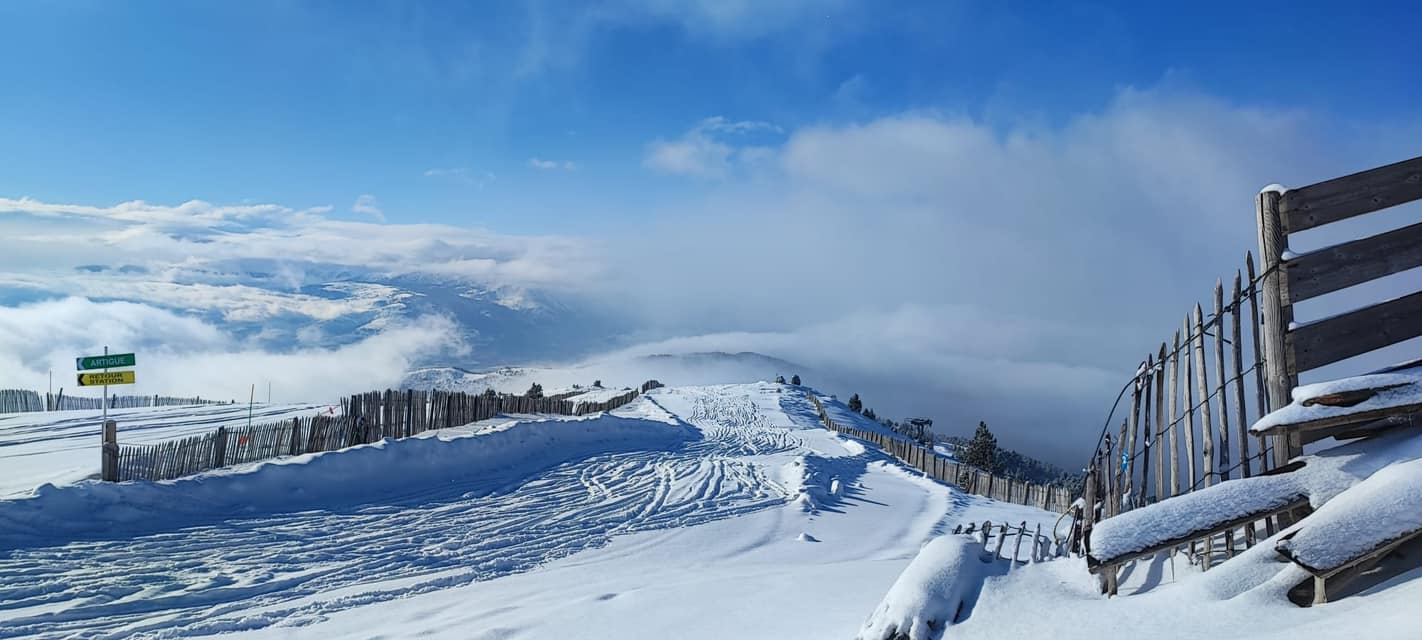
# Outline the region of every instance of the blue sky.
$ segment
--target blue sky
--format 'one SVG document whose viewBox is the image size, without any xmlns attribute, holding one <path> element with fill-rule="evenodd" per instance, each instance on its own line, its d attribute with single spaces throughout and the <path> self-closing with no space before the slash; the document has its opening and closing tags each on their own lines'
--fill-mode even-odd
<svg viewBox="0 0 1422 640">
<path fill-rule="evenodd" d="M 594 4 L 486 2 L 5 3 L 1 8 L 0 70 L 10 91 L 0 103 L 0 145 L 7 157 L 0 193 L 50 201 L 110 203 L 139 198 L 151 201 L 280 202 L 297 208 L 331 203 L 343 212 L 361 194 L 372 194 L 389 220 L 483 224 L 508 233 L 587 232 L 610 218 L 629 221 L 707 187 L 707 181 L 649 171 L 643 162 L 649 142 L 677 137 L 707 117 L 771 123 L 783 133 L 818 123 L 856 122 L 910 110 L 935 110 L 1006 128 L 1030 122 L 1050 126 L 1106 106 L 1121 87 L 1180 86 L 1236 103 L 1314 112 L 1359 121 L 1410 115 L 1422 94 L 1415 66 L 1419 20 L 1407 6 L 1309 8 L 1290 3 L 1197 3 L 1186 10 L 1157 3 L 1102 4 L 773 2 L 667 3 L 648 0 Z M 529 165 L 534 158 L 577 167 L 539 170 Z"/>
<path fill-rule="evenodd" d="M 261 381 L 274 367 L 325 394 L 323 371 L 360 371 L 363 388 L 395 384 L 409 354 L 439 352 L 459 333 L 442 314 L 362 324 L 401 305 L 386 284 L 410 275 L 482 289 L 514 308 L 542 296 L 618 318 L 628 334 L 614 337 L 649 351 L 762 351 L 850 381 L 885 415 L 932 415 L 946 424 L 1003 424 L 1008 447 L 1049 432 L 1064 451 L 1095 435 L 1103 409 L 1129 374 L 1255 245 L 1253 195 L 1269 182 L 1297 186 L 1422 154 L 1422 77 L 1416 68 L 1422 19 L 1405 3 L 1329 7 L 1290 3 L 1099 4 L 832 0 L 603 0 L 599 2 L 110 2 L 0 2 L 0 159 L 0 360 L 0 384 L 24 386 L 97 346 L 156 340 L 175 362 L 219 352 Z M 1298 309 L 1301 321 L 1417 287 L 1411 271 L 1366 291 L 1345 290 Z M 162 394 L 232 396 L 232 377 L 200 380 L 175 365 L 162 380 Z M 1360 231 L 1305 233 L 1314 248 Z M 377 282 L 317 296 L 332 280 Z M 1417 206 L 1381 221 L 1417 221 Z M 321 325 L 368 327 L 333 337 Z M 267 332 L 277 321 L 311 331 Z"/>
</svg>

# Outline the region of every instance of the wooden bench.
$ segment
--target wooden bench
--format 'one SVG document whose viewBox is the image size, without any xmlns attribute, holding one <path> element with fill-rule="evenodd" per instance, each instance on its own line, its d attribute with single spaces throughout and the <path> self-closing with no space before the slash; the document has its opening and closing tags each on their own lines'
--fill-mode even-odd
<svg viewBox="0 0 1422 640">
<path fill-rule="evenodd" d="M 1422 460 L 1412 460 L 1387 467 L 1339 495 L 1290 531 L 1285 532 L 1275 547 L 1277 553 L 1307 571 L 1314 579 L 1290 590 L 1290 599 L 1301 605 L 1326 603 L 1331 590 L 1336 590 L 1363 576 L 1376 564 L 1394 552 L 1407 546 L 1422 547 Z M 1405 568 L 1419 564 L 1416 555 L 1403 564 Z M 1346 530 L 1350 535 L 1339 536 Z"/>
<path fill-rule="evenodd" d="M 1280 514 L 1301 512 L 1309 509 L 1309 498 L 1298 483 L 1285 476 L 1304 467 L 1304 462 L 1297 461 L 1259 476 L 1228 481 L 1195 492 L 1184 494 L 1122 514 L 1098 524 L 1092 535 L 1091 548 L 1087 554 L 1088 570 L 1094 574 L 1111 570 L 1125 563 L 1188 544 L 1193 540 L 1215 535 Z M 1132 531 L 1148 531 L 1151 535 L 1132 545 L 1104 545 L 1117 529 Z M 1235 507 L 1228 510 L 1217 508 L 1223 503 Z"/>
</svg>

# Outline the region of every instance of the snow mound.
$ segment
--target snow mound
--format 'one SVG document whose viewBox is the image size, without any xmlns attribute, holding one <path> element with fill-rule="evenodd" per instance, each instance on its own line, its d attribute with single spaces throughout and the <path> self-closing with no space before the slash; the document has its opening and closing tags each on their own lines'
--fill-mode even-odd
<svg viewBox="0 0 1422 640">
<path fill-rule="evenodd" d="M 929 541 L 894 583 L 879 606 L 864 624 L 858 635 L 857 640 L 934 640 L 941 638 L 947 627 L 961 621 L 971 609 L 991 565 L 980 560 L 982 547 L 970 537 L 959 535 L 945 535 Z"/>
<path fill-rule="evenodd" d="M 110 483 L 84 482 L 67 486 L 42 485 L 25 498 L 0 501 L 0 547 L 19 547 L 35 544 L 52 544 L 63 538 L 122 531 L 141 532 L 156 526 L 172 527 L 181 521 L 200 522 L 240 513 L 290 512 L 312 507 L 327 507 L 426 485 L 436 486 L 471 477 L 519 477 L 567 461 L 605 452 L 670 449 L 692 438 L 692 432 L 668 414 L 630 405 L 631 412 L 567 419 L 550 419 L 516 422 L 500 430 L 478 434 L 429 432 L 432 436 L 383 441 L 337 451 L 317 453 L 233 467 L 170 481 Z"/>
</svg>

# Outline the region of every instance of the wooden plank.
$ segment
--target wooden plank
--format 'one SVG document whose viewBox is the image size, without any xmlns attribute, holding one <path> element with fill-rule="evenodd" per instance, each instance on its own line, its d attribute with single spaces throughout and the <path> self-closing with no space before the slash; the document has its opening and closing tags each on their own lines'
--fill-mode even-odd
<svg viewBox="0 0 1422 640">
<path fill-rule="evenodd" d="M 1144 382 L 1142 421 L 1146 435 L 1141 452 L 1141 469 L 1140 480 L 1137 492 L 1136 504 L 1141 505 L 1146 504 L 1147 485 L 1150 479 L 1152 443 L 1155 437 L 1153 429 L 1152 414 L 1152 383 L 1156 377 L 1155 372 L 1155 365 L 1153 354 L 1148 354 L 1146 376 Z"/>
<path fill-rule="evenodd" d="M 1179 413 L 1177 404 L 1179 392 L 1178 385 L 1180 338 L 1180 332 L 1176 331 L 1173 340 L 1172 350 L 1170 354 L 1170 365 L 1168 385 L 1170 393 L 1169 402 L 1169 421 L 1167 425 L 1170 463 L 1170 477 L 1169 496 L 1173 497 L 1179 493 L 1179 438 L 1177 426 Z"/>
<path fill-rule="evenodd" d="M 1218 445 L 1217 453 L 1219 474 L 1217 478 L 1221 481 L 1229 480 L 1230 458 L 1230 438 L 1228 396 L 1227 392 L 1229 381 L 1225 366 L 1224 323 L 1225 308 L 1223 302 L 1223 282 L 1218 280 L 1214 291 L 1215 315 L 1214 320 L 1215 370 L 1218 382 L 1215 392 L 1218 405 Z"/>
<path fill-rule="evenodd" d="M 1405 227 L 1321 249 L 1293 258 L 1285 263 L 1289 280 L 1289 291 L 1292 303 L 1305 300 L 1420 266 L 1422 266 L 1422 221 Z"/>
<path fill-rule="evenodd" d="M 1142 403 L 1142 391 L 1148 371 L 1138 373 L 1133 383 L 1132 402 L 1132 408 L 1128 416 L 1129 425 L 1128 432 L 1123 432 L 1122 445 L 1122 457 L 1125 462 L 1122 470 L 1123 478 L 1121 495 L 1126 498 L 1125 502 L 1129 504 L 1136 488 L 1135 476 L 1136 466 L 1134 458 L 1137 451 L 1140 430 Z"/>
<path fill-rule="evenodd" d="M 1195 433 L 1193 418 L 1194 405 L 1193 396 L 1193 340 L 1188 315 L 1183 330 L 1185 341 L 1182 346 L 1181 358 L 1185 363 L 1185 371 L 1181 383 L 1184 393 L 1183 420 L 1181 426 L 1184 435 L 1185 451 L 1185 459 L 1187 463 L 1187 474 L 1182 491 L 1187 493 L 1193 491 L 1198 480 L 1196 460 Z"/>
<path fill-rule="evenodd" d="M 1189 543 L 1202 537 L 1208 542 L 1213 535 L 1236 528 L 1248 522 L 1299 509 L 1307 508 L 1309 504 L 1307 496 L 1299 495 L 1282 507 L 1268 511 L 1252 513 L 1219 523 L 1209 528 L 1194 531 L 1174 539 L 1164 541 L 1141 550 L 1106 559 L 1098 559 L 1091 555 L 1087 556 L 1088 571 L 1096 574 L 1105 568 L 1145 557 Z"/>
<path fill-rule="evenodd" d="M 1156 440 L 1155 448 L 1155 499 L 1158 501 L 1166 498 L 1164 483 L 1166 476 L 1164 464 L 1164 457 L 1165 443 L 1160 440 L 1167 432 L 1167 424 L 1163 413 L 1164 407 L 1165 377 L 1164 372 L 1166 364 L 1166 345 L 1163 341 L 1160 347 L 1158 355 L 1157 364 L 1160 370 L 1155 377 L 1156 384 L 1155 393 L 1155 422 L 1153 428 L 1154 439 Z"/>
<path fill-rule="evenodd" d="M 1232 306 L 1231 323 L 1232 353 L 1232 373 L 1235 382 L 1234 387 L 1235 394 L 1237 439 L 1240 459 L 1240 471 L 1242 479 L 1251 477 L 1252 463 L 1249 452 L 1249 440 L 1245 394 L 1241 321 L 1243 307 L 1242 284 L 1242 275 L 1237 269 L 1231 293 Z M 1252 547 L 1256 540 L 1256 531 L 1254 521 L 1245 524 L 1245 545 Z"/>
<path fill-rule="evenodd" d="M 1203 472 L 1202 479 L 1204 486 L 1208 487 L 1213 484 L 1215 471 L 1214 461 L 1212 421 L 1209 398 L 1209 386 L 1204 347 L 1205 341 L 1202 308 L 1197 302 L 1194 309 L 1194 317 L 1193 338 L 1194 350 L 1196 390 L 1200 397 L 1199 406 L 1201 422 Z M 1202 569 L 1207 570 L 1211 567 L 1213 540 L 1212 536 L 1205 536 L 1203 543 L 1203 552 Z"/>
<path fill-rule="evenodd" d="M 1196 391 L 1199 396 L 1198 408 L 1201 420 L 1203 474 L 1202 478 L 1204 486 L 1211 486 L 1215 479 L 1215 459 L 1212 415 L 1209 400 L 1209 376 L 1205 356 L 1205 340 L 1202 307 L 1197 303 L 1194 310 L 1193 338 Z"/>
<path fill-rule="evenodd" d="M 1296 354 L 1298 371 L 1303 372 L 1422 335 L 1422 290 L 1411 294 L 1303 325 L 1291 331 Z"/>
<path fill-rule="evenodd" d="M 1285 192 L 1280 199 L 1279 208 L 1285 219 L 1291 232 L 1297 232 L 1405 203 L 1422 198 L 1422 156 L 1400 162 L 1356 173 Z"/>
<path fill-rule="evenodd" d="M 1250 307 L 1250 317 L 1253 354 L 1256 370 L 1254 374 L 1257 416 L 1262 416 L 1270 412 L 1265 384 L 1266 372 L 1265 374 L 1260 331 L 1261 323 L 1257 298 L 1259 284 L 1256 280 L 1254 260 L 1251 252 L 1246 253 L 1246 276 L 1250 284 L 1248 292 Z M 1272 467 L 1270 456 L 1260 456 L 1260 470 L 1265 471 Z M 1261 453 L 1266 450 L 1261 440 Z"/>
</svg>

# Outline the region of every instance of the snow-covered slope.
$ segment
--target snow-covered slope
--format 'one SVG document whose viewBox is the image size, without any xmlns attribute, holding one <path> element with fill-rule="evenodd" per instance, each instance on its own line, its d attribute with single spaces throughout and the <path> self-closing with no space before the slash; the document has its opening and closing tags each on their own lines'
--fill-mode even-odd
<svg viewBox="0 0 1422 640">
<path fill-rule="evenodd" d="M 924 540 L 971 519 L 1052 524 L 1055 514 L 963 495 L 894 464 L 884 454 L 821 429 L 803 392 L 781 384 L 658 389 L 610 415 L 541 421 L 502 420 L 401 441 L 242 467 L 179 481 L 111 485 L 83 482 L 0 503 L 0 610 L 0 637 L 64 637 L 77 634 L 185 637 L 236 631 L 266 637 L 626 638 L 850 637 Z"/>
</svg>

